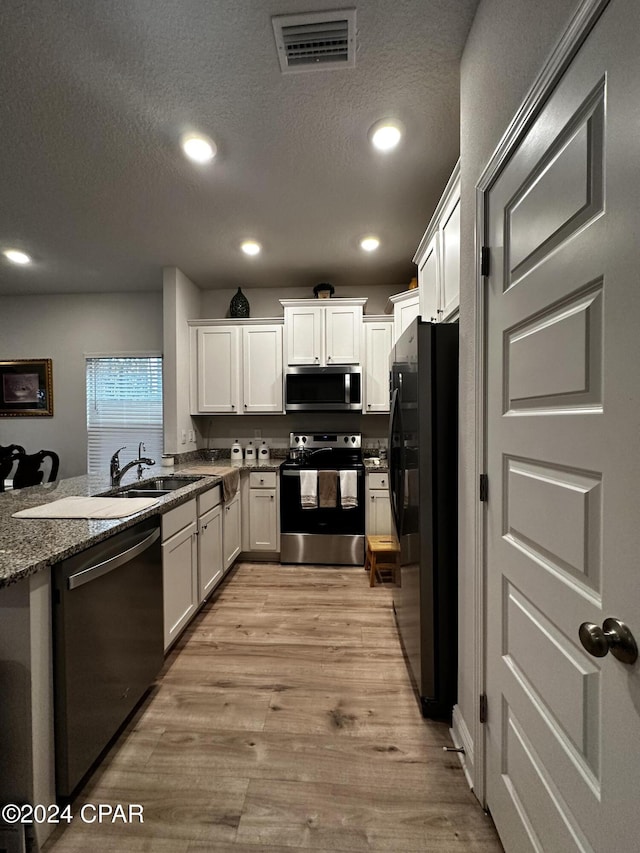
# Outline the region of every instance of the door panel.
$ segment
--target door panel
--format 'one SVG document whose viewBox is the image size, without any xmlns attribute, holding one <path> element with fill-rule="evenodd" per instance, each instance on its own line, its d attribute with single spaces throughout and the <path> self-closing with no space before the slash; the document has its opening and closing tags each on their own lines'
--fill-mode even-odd
<svg viewBox="0 0 640 853">
<path fill-rule="evenodd" d="M 640 637 L 640 586 L 637 582 L 637 555 L 640 551 L 637 499 L 640 465 L 637 449 L 640 414 L 638 387 L 640 301 L 638 283 L 640 202 L 631 174 L 640 174 L 640 154 L 635 130 L 640 120 L 638 101 L 640 6 L 627 0 L 612 0 L 530 129 L 487 194 L 487 240 L 492 257 L 487 294 L 487 466 L 490 488 L 486 512 L 487 618 L 487 801 L 507 851 L 633 851 L 640 828 L 635 792 L 640 786 L 640 681 L 638 664 L 626 665 L 612 657 L 594 658 L 580 644 L 577 631 L 582 622 L 601 624 L 607 616 L 621 619 Z"/>
</svg>

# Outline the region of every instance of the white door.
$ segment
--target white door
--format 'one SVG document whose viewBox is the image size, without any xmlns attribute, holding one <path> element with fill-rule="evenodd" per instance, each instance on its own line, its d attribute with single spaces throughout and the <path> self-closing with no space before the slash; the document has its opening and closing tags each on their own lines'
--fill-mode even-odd
<svg viewBox="0 0 640 853">
<path fill-rule="evenodd" d="M 325 361 L 327 365 L 360 364 L 361 355 L 362 317 L 363 311 L 361 306 L 349 306 L 333 305 L 325 307 Z"/>
<path fill-rule="evenodd" d="M 458 197 L 453 200 L 451 205 L 445 213 L 441 234 L 441 252 L 442 256 L 441 269 L 441 282 L 439 298 L 440 303 L 437 316 L 439 320 L 447 319 L 459 306 L 460 282 L 460 199 L 458 190 Z"/>
<path fill-rule="evenodd" d="M 223 575 L 222 522 L 222 506 L 219 504 L 200 517 L 198 521 L 198 567 L 199 601 L 204 601 L 215 587 Z"/>
<path fill-rule="evenodd" d="M 243 410 L 244 414 L 259 413 L 278 413 L 283 412 L 282 326 L 269 324 L 242 328 L 243 344 Z"/>
<path fill-rule="evenodd" d="M 197 328 L 197 411 L 204 413 L 238 413 L 240 380 L 239 339 L 240 331 L 239 327 L 211 327 Z"/>
<path fill-rule="evenodd" d="M 322 342 L 323 308 L 317 305 L 284 307 L 284 324 L 288 365 L 319 365 L 323 359 Z"/>
<path fill-rule="evenodd" d="M 364 323 L 365 344 L 364 393 L 365 413 L 380 413 L 389 412 L 390 402 L 389 358 L 392 340 L 392 323 L 388 321 Z"/>
<path fill-rule="evenodd" d="M 640 666 L 589 654 L 577 637 L 581 622 L 602 626 L 607 616 L 621 619 L 640 639 L 640 524 L 638 512 L 640 413 L 639 376 L 640 362 L 640 5 L 634 0 L 612 0 L 532 127 L 489 192 L 487 216 L 491 266 L 487 296 L 487 460 L 489 480 L 487 511 L 487 801 L 507 853 L 549 853 L 637 851 L 640 844 Z"/>
<path fill-rule="evenodd" d="M 436 232 L 427 249 L 424 257 L 420 262 L 418 267 L 420 315 L 426 322 L 437 322 L 440 318 L 437 310 L 439 305 L 438 264 L 437 244 L 439 236 Z"/>
<path fill-rule="evenodd" d="M 277 551 L 277 505 L 275 489 L 249 489 L 249 530 L 250 550 Z"/>
</svg>

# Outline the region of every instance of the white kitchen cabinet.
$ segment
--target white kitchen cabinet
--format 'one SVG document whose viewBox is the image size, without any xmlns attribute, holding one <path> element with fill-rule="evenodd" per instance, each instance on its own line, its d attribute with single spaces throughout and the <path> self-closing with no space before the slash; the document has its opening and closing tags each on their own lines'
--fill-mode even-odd
<svg viewBox="0 0 640 853">
<path fill-rule="evenodd" d="M 277 472 L 251 472 L 249 476 L 249 550 L 275 552 L 279 550 L 278 543 L 278 505 Z"/>
<path fill-rule="evenodd" d="M 460 279 L 460 170 L 458 161 L 414 257 L 414 261 L 418 268 L 418 278 L 420 294 L 420 315 L 427 321 L 445 321 L 453 319 L 459 307 Z"/>
<path fill-rule="evenodd" d="M 246 326 L 242 328 L 242 340 L 243 414 L 263 413 L 283 413 L 282 352 L 282 324 L 269 324 L 267 325 Z"/>
<path fill-rule="evenodd" d="M 393 307 L 393 323 L 394 327 L 393 336 L 393 342 L 394 344 L 409 325 L 419 314 L 419 292 L 418 287 L 389 297 L 389 300 Z"/>
<path fill-rule="evenodd" d="M 230 500 L 225 502 L 223 506 L 223 563 L 225 573 L 230 568 L 240 553 L 241 549 L 241 511 L 240 488 Z"/>
<path fill-rule="evenodd" d="M 198 587 L 199 601 L 202 602 L 207 598 L 223 577 L 224 569 L 223 562 L 222 503 L 221 486 L 219 485 L 198 496 Z"/>
<path fill-rule="evenodd" d="M 191 414 L 260 414 L 283 413 L 282 386 L 282 320 L 234 321 L 190 321 L 191 331 Z"/>
<path fill-rule="evenodd" d="M 363 413 L 369 414 L 389 412 L 390 402 L 389 377 L 389 356 L 392 344 L 393 322 L 391 318 L 370 316 L 363 318 L 365 348 Z"/>
<path fill-rule="evenodd" d="M 198 589 L 198 561 L 196 500 L 192 499 L 170 511 L 162 516 L 162 553 L 163 575 L 164 627 L 164 647 L 166 651 L 186 626 L 194 614 L 199 604 Z"/>
<path fill-rule="evenodd" d="M 337 299 L 335 300 L 279 300 L 284 309 L 284 326 L 286 362 L 289 366 L 302 365 L 311 365 L 322 366 L 360 364 L 361 358 L 363 309 L 367 299 Z"/>
<path fill-rule="evenodd" d="M 367 479 L 366 515 L 365 522 L 367 535 L 386 535 L 394 533 L 388 485 L 388 473 L 368 472 Z"/>
<path fill-rule="evenodd" d="M 420 313 L 424 321 L 435 322 L 439 321 L 438 306 L 438 235 L 435 234 L 418 265 Z"/>
<path fill-rule="evenodd" d="M 192 402 L 192 413 L 237 413 L 239 409 L 240 385 L 240 329 L 236 326 L 208 326 L 195 329 L 196 343 L 196 400 Z"/>
</svg>

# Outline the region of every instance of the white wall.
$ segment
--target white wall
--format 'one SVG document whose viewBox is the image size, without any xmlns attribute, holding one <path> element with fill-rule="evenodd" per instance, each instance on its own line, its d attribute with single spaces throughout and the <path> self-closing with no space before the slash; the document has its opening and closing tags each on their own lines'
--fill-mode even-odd
<svg viewBox="0 0 640 853">
<path fill-rule="evenodd" d="M 272 288 L 243 288 L 242 292 L 247 298 L 250 304 L 250 314 L 251 318 L 268 317 L 283 317 L 283 309 L 279 302 L 280 299 L 313 298 L 313 289 L 306 287 Z M 368 298 L 364 314 L 384 314 L 389 296 L 407 290 L 409 282 L 394 285 L 365 287 L 358 286 L 350 287 L 341 287 L 334 293 L 334 298 Z M 202 318 L 211 319 L 229 317 L 229 302 L 238 289 L 202 291 L 201 298 Z"/>
<path fill-rule="evenodd" d="M 460 322 L 460 400 L 459 599 L 459 678 L 457 718 L 453 723 L 467 730 L 470 738 L 465 758 L 472 784 L 481 788 L 481 781 L 475 778 L 473 747 L 482 735 L 478 720 L 479 685 L 474 681 L 478 649 L 476 644 L 475 603 L 481 581 L 475 570 L 475 516 L 478 498 L 476 475 L 475 421 L 478 403 L 475 385 L 476 368 L 475 263 L 475 187 L 490 158 L 537 75 L 579 4 L 576 0 L 481 0 L 463 55 L 461 67 L 461 295 Z"/>
<path fill-rule="evenodd" d="M 162 352 L 162 296 L 160 292 L 147 293 L 79 294 L 15 296 L 0 296 L 0 316 L 2 320 L 2 335 L 0 341 L 0 361 L 27 358 L 52 358 L 54 417 L 34 417 L 0 418 L 0 444 L 19 443 L 30 453 L 45 449 L 55 450 L 60 456 L 60 477 L 70 477 L 86 473 L 87 440 L 86 421 L 86 354 L 121 352 Z"/>
<path fill-rule="evenodd" d="M 201 318 L 201 291 L 177 267 L 165 267 L 163 271 L 163 318 L 164 340 L 163 387 L 164 449 L 167 453 L 183 453 L 197 449 L 197 440 L 182 442 L 182 433 L 185 432 L 188 438 L 190 430 L 194 429 L 190 414 L 189 386 L 190 376 L 190 357 L 188 320 Z"/>
</svg>

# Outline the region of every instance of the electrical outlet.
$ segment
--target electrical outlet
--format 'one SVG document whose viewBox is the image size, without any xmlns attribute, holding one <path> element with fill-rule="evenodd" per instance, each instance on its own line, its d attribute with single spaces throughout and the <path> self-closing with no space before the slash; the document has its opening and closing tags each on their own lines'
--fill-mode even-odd
<svg viewBox="0 0 640 853">
<path fill-rule="evenodd" d="M 181 444 L 186 444 L 186 439 L 187 437 L 186 430 L 182 429 L 184 430 L 181 430 Z"/>
<path fill-rule="evenodd" d="M 191 443 L 195 442 L 195 434 L 193 429 L 189 430 L 189 442 L 191 442 Z"/>
</svg>

